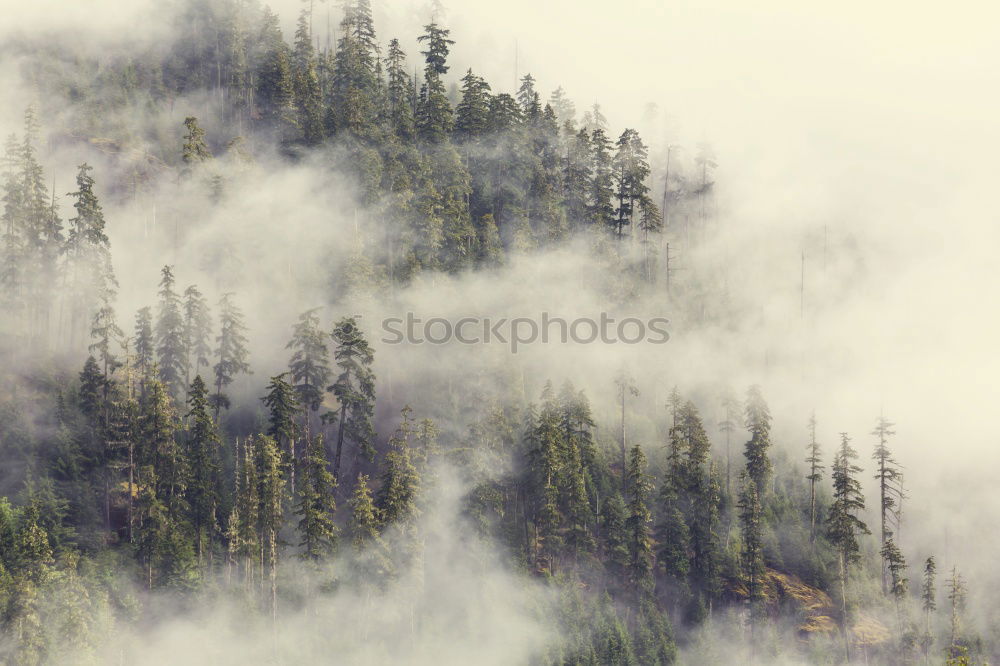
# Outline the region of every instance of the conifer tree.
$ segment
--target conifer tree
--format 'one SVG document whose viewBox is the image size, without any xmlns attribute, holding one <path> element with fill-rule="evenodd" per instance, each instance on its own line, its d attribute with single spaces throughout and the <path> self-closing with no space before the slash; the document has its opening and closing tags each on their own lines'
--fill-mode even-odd
<svg viewBox="0 0 1000 666">
<path fill-rule="evenodd" d="M 261 40 L 263 53 L 256 70 L 255 98 L 261 120 L 268 129 L 276 135 L 280 143 L 286 144 L 292 140 L 297 131 L 297 122 L 294 98 L 295 94 L 289 48 L 283 38 L 278 19 L 269 9 L 265 8 L 262 19 Z"/>
<path fill-rule="evenodd" d="M 298 528 L 300 539 L 299 545 L 302 549 L 300 557 L 314 561 L 319 561 L 333 552 L 337 542 L 337 527 L 333 518 L 336 508 L 334 493 L 336 482 L 329 470 L 321 434 L 308 439 L 305 452 L 300 462 L 300 472 L 297 503 L 294 512 L 299 517 Z"/>
<path fill-rule="evenodd" d="M 217 345 L 216 354 L 217 362 L 214 367 L 215 385 L 215 392 L 211 400 L 217 420 L 222 408 L 229 409 L 230 401 L 223 389 L 230 385 L 239 373 L 251 374 L 248 358 L 246 331 L 242 312 L 232 300 L 233 293 L 225 293 L 219 303 L 221 331 L 216 339 Z"/>
<path fill-rule="evenodd" d="M 136 369 L 140 376 L 143 386 L 147 377 L 151 374 L 154 364 L 155 343 L 153 338 L 151 309 L 143 306 L 136 314 L 136 321 L 134 330 Z"/>
<path fill-rule="evenodd" d="M 741 476 L 741 494 L 738 502 L 742 541 L 741 559 L 743 576 L 747 589 L 747 596 L 750 612 L 751 643 L 754 639 L 754 631 L 758 620 L 761 615 L 766 572 L 763 551 L 763 534 L 762 511 L 757 484 L 745 471 Z"/>
<path fill-rule="evenodd" d="M 375 401 L 375 378 L 371 368 L 374 358 L 372 350 L 353 317 L 346 317 L 337 322 L 331 335 L 335 343 L 334 360 L 340 371 L 336 381 L 326 389 L 333 393 L 340 406 L 336 416 L 330 415 L 338 421 L 337 443 L 333 467 L 334 478 L 340 479 L 342 456 L 345 440 L 353 444 L 355 461 L 362 453 L 372 458 L 374 451 L 373 445 L 374 431 L 372 423 Z"/>
<path fill-rule="evenodd" d="M 767 405 L 758 386 L 752 386 L 748 391 L 745 407 L 745 427 L 750 432 L 751 438 L 745 445 L 746 470 L 750 478 L 756 483 L 758 498 L 763 500 L 768 490 L 768 485 L 771 477 L 772 467 L 768 452 L 770 445 L 770 434 L 771 416 Z"/>
<path fill-rule="evenodd" d="M 282 525 L 285 481 L 282 474 L 281 454 L 274 440 L 268 436 L 255 437 L 252 447 L 257 486 L 257 535 L 260 551 L 262 591 L 264 587 L 264 575 L 268 575 L 269 587 L 269 602 L 272 618 L 276 618 L 277 604 L 278 535 Z"/>
<path fill-rule="evenodd" d="M 626 525 L 626 505 L 621 495 L 616 493 L 608 498 L 602 508 L 602 525 L 601 534 L 603 542 L 603 560 L 611 581 L 623 581 L 627 580 L 630 562 L 629 538 Z"/>
<path fill-rule="evenodd" d="M 67 294 L 71 316 L 70 329 L 70 343 L 74 342 L 83 322 L 91 319 L 98 306 L 101 294 L 108 293 L 115 287 L 110 255 L 110 242 L 105 232 L 105 222 L 102 209 L 94 191 L 95 181 L 91 175 L 92 167 L 85 163 L 79 166 L 76 182 L 78 189 L 69 195 L 76 199 L 73 205 L 77 215 L 71 219 L 64 252 L 67 258 L 70 288 Z"/>
<path fill-rule="evenodd" d="M 211 346 L 210 348 L 211 320 L 207 301 L 195 285 L 191 285 L 185 289 L 183 296 L 184 346 L 187 351 L 185 358 L 185 382 L 189 383 L 192 370 L 196 376 L 201 373 L 202 369 L 210 367 Z"/>
<path fill-rule="evenodd" d="M 831 471 L 834 501 L 829 510 L 826 521 L 828 538 L 838 552 L 839 575 L 841 583 L 841 606 L 846 655 L 850 660 L 849 609 L 847 589 L 849 576 L 849 567 L 860 560 L 860 545 L 857 536 L 871 532 L 858 515 L 864 510 L 865 504 L 857 474 L 863 470 L 852 462 L 857 458 L 857 453 L 850 445 L 850 439 L 847 433 L 841 433 L 841 444 L 835 456 Z"/>
<path fill-rule="evenodd" d="M 398 39 L 393 38 L 389 43 L 385 60 L 387 120 L 395 135 L 404 142 L 412 141 L 415 131 L 415 123 L 413 109 L 411 100 L 414 94 L 412 83 L 406 71 L 406 55 L 400 46 Z"/>
<path fill-rule="evenodd" d="M 900 626 L 900 633 L 902 633 L 902 610 L 901 605 L 905 599 L 908 589 L 908 578 L 904 576 L 907 566 L 904 556 L 892 538 L 888 537 L 879 554 L 889 575 L 889 585 L 888 590 L 894 601 Z"/>
<path fill-rule="evenodd" d="M 174 288 L 175 282 L 171 266 L 164 266 L 161 270 L 161 277 L 159 294 L 160 298 L 155 329 L 159 376 L 172 397 L 177 398 L 183 392 L 187 363 L 188 351 L 185 341 L 185 327 L 180 298 Z"/>
<path fill-rule="evenodd" d="M 297 449 L 296 445 L 300 432 L 295 422 L 300 406 L 294 389 L 286 380 L 286 372 L 271 378 L 267 388 L 267 393 L 262 399 L 269 411 L 269 424 L 267 432 L 282 453 L 283 467 L 288 470 L 290 491 L 295 496 L 295 475 L 297 463 Z"/>
<path fill-rule="evenodd" d="M 190 386 L 187 400 L 188 408 L 187 418 L 189 423 L 186 441 L 186 455 L 190 465 L 191 476 L 186 495 L 190 508 L 191 524 L 194 531 L 198 561 L 201 566 L 206 554 L 211 558 L 215 536 L 218 528 L 216 511 L 219 505 L 219 449 L 221 441 L 210 412 L 208 390 L 200 375 L 196 375 Z"/>
<path fill-rule="evenodd" d="M 888 438 L 895 434 L 892 428 L 894 424 L 881 415 L 872 434 L 879 439 L 871 457 L 875 462 L 875 478 L 879 485 L 880 511 L 880 542 L 882 550 L 887 542 L 891 540 L 898 528 L 901 515 L 901 503 L 903 498 L 902 481 L 902 472 L 887 446 Z M 882 584 L 883 594 L 890 595 L 890 576 L 888 560 L 883 555 L 882 568 Z"/>
<path fill-rule="evenodd" d="M 425 80 L 420 92 L 416 118 L 418 135 L 424 141 L 431 144 L 440 144 L 447 140 L 453 125 L 453 114 L 441 76 L 449 71 L 446 62 L 450 46 L 455 42 L 449 38 L 449 30 L 442 28 L 435 23 L 430 23 L 425 28 L 424 34 L 417 38 L 419 42 L 426 42 L 427 51 L 421 51 L 425 58 Z"/>
<path fill-rule="evenodd" d="M 647 155 L 647 149 L 636 131 L 632 129 L 626 129 L 619 138 L 616 145 L 616 152 L 611 162 L 614 196 L 617 202 L 613 224 L 614 233 L 620 238 L 624 235 L 625 227 L 631 226 L 636 218 L 636 207 L 648 198 L 649 189 L 646 183 L 650 170 Z"/>
<path fill-rule="evenodd" d="M 324 135 L 323 112 L 323 103 L 317 70 L 317 64 L 307 12 L 303 9 L 299 16 L 295 37 L 294 49 L 292 54 L 293 86 L 295 103 L 298 113 L 298 124 L 304 145 L 313 146 L 322 141 Z"/>
<path fill-rule="evenodd" d="M 947 596 L 950 608 L 949 645 L 947 653 L 949 660 L 958 660 L 967 654 L 967 648 L 961 644 L 962 618 L 967 593 L 965 579 L 957 572 L 957 567 L 953 567 L 946 584 L 948 592 Z M 963 662 L 957 661 L 952 663 L 958 664 Z"/>
<path fill-rule="evenodd" d="M 921 608 L 924 614 L 924 631 L 921 642 L 925 658 L 933 643 L 933 636 L 931 632 L 931 620 L 933 613 L 937 610 L 936 599 L 936 564 L 934 556 L 930 556 L 925 560 L 921 592 Z"/>
<path fill-rule="evenodd" d="M 811 440 L 807 446 L 807 457 L 805 461 L 809 468 L 809 473 L 806 477 L 810 484 L 810 539 L 815 540 L 816 528 L 816 486 L 822 479 L 822 472 L 825 468 L 821 462 L 821 448 L 816 439 L 816 425 L 815 412 L 810 417 L 808 425 Z"/>
<path fill-rule="evenodd" d="M 649 525 L 652 519 L 647 504 L 651 486 L 646 470 L 646 458 L 638 444 L 631 449 L 627 467 L 626 480 L 629 496 L 627 508 L 626 530 L 629 554 L 628 579 L 637 599 L 651 592 L 653 584 L 651 572 L 653 559 L 651 531 Z"/>
<path fill-rule="evenodd" d="M 289 363 L 291 377 L 298 395 L 298 399 L 304 410 L 316 412 L 322 403 L 324 394 L 331 372 L 329 365 L 329 354 L 324 335 L 320 327 L 318 307 L 302 313 L 293 329 L 293 335 L 285 349 L 295 349 Z"/>
<path fill-rule="evenodd" d="M 611 155 L 612 144 L 603 129 L 593 129 L 590 138 L 590 153 L 591 157 L 588 201 L 589 222 L 599 228 L 611 228 L 615 223 L 615 209 L 613 203 L 614 189 L 612 177 L 613 171 Z"/>
<path fill-rule="evenodd" d="M 182 172 L 185 177 L 191 176 L 198 167 L 212 159 L 213 155 L 205 140 L 205 130 L 199 126 L 197 117 L 189 116 L 184 121 L 186 132 L 182 149 L 182 162 L 184 166 Z"/>
<path fill-rule="evenodd" d="M 381 485 L 376 495 L 375 504 L 381 518 L 386 525 L 415 518 L 418 514 L 416 502 L 420 487 L 420 481 L 416 468 L 412 465 L 410 443 L 413 427 L 410 415 L 412 411 L 409 406 L 405 406 L 401 412 L 403 421 L 389 440 L 389 450 L 384 457 Z"/>
</svg>

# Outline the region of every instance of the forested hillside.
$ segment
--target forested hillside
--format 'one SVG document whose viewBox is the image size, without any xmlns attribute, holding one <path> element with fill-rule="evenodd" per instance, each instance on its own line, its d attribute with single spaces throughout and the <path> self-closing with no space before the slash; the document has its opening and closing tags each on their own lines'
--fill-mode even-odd
<svg viewBox="0 0 1000 666">
<path fill-rule="evenodd" d="M 722 264 L 699 252 L 719 235 L 714 156 L 709 146 L 650 145 L 633 127 L 612 128 L 596 103 L 580 114 L 563 88 L 543 92 L 529 73 L 509 93 L 449 57 L 455 39 L 438 7 L 414 31 L 418 54 L 376 29 L 370 0 L 344 1 L 339 24 L 326 25 L 326 4 L 304 2 L 291 35 L 275 13 L 253 0 L 185 0 L 166 10 L 170 39 L 116 43 L 98 54 L 24 34 L 2 45 L 27 91 L 3 100 L 24 110 L 23 128 L 5 141 L 0 266 L 0 654 L 4 663 L 481 663 L 485 664 L 990 663 L 1000 650 L 990 623 L 966 611 L 967 584 L 958 566 L 939 570 L 939 554 L 907 545 L 906 459 L 895 454 L 895 424 L 875 406 L 863 419 L 873 428 L 825 441 L 815 412 L 771 413 L 764 381 L 744 371 L 720 376 L 714 352 L 689 357 L 713 377 L 686 385 L 668 372 L 661 351 L 638 347 L 631 365 L 599 344 L 576 346 L 577 361 L 537 348 L 518 354 L 455 343 L 409 351 L 382 340 L 379 318 L 411 310 L 442 317 L 599 304 L 610 312 L 668 315 L 674 332 L 716 343 L 753 311 L 732 301 Z M 763 365 L 787 361 L 794 351 L 767 348 Z M 54 177 L 74 169 L 72 189 Z"/>
</svg>

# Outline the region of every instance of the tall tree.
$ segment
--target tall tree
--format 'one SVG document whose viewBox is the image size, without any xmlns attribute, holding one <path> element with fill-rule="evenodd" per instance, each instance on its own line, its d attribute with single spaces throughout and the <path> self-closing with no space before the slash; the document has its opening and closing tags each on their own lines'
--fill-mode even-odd
<svg viewBox="0 0 1000 666">
<path fill-rule="evenodd" d="M 213 155 L 206 142 L 204 129 L 199 126 L 197 117 L 190 116 L 184 119 L 184 125 L 186 130 L 181 155 L 183 165 L 182 174 L 186 177 L 191 175 L 201 165 L 212 159 Z"/>
<path fill-rule="evenodd" d="M 887 444 L 890 437 L 895 434 L 893 429 L 894 424 L 881 415 L 872 433 L 878 440 L 872 455 L 875 465 L 875 478 L 879 485 L 880 513 L 880 546 L 884 550 L 886 545 L 893 537 L 898 528 L 901 515 L 901 503 L 903 498 L 902 481 L 902 473 Z M 890 594 L 890 576 L 888 560 L 883 555 L 882 564 L 882 586 L 883 594 Z"/>
<path fill-rule="evenodd" d="M 230 400 L 223 390 L 232 383 L 239 373 L 251 374 L 248 357 L 246 330 L 242 312 L 232 300 L 233 293 L 225 293 L 219 303 L 221 328 L 220 335 L 216 338 L 217 344 L 216 354 L 217 362 L 214 367 L 215 385 L 216 390 L 211 400 L 217 420 L 222 408 L 229 408 Z"/>
<path fill-rule="evenodd" d="M 850 660 L 848 584 L 849 576 L 849 567 L 860 560 L 860 545 L 857 537 L 862 534 L 870 534 L 870 530 L 858 515 L 865 509 L 865 501 L 857 474 L 863 470 L 852 462 L 857 458 L 857 453 L 850 445 L 850 439 L 847 433 L 841 433 L 841 444 L 835 456 L 831 470 L 833 485 L 833 503 L 829 509 L 826 521 L 828 538 L 838 552 L 839 577 L 841 582 L 842 622 L 845 644 L 846 658 Z"/>
<path fill-rule="evenodd" d="M 631 450 L 627 467 L 626 479 L 629 498 L 627 509 L 626 529 L 629 555 L 628 578 L 633 591 L 637 598 L 643 597 L 651 591 L 653 586 L 652 571 L 653 554 L 650 524 L 652 519 L 648 506 L 648 498 L 651 491 L 651 484 L 646 473 L 647 462 L 640 446 L 636 445 Z"/>
<path fill-rule="evenodd" d="M 321 329 L 318 313 L 319 308 L 314 308 L 302 313 L 293 329 L 293 335 L 285 349 L 295 349 L 289 363 L 291 377 L 298 395 L 299 402 L 306 412 L 306 425 L 308 430 L 308 411 L 316 412 L 322 404 L 324 394 L 331 372 L 329 365 L 329 353 L 324 334 Z"/>
<path fill-rule="evenodd" d="M 337 544 L 337 528 L 333 517 L 337 507 L 334 498 L 336 482 L 329 469 L 321 434 L 308 439 L 305 452 L 300 462 L 300 475 L 295 513 L 299 517 L 298 528 L 300 538 L 301 558 L 316 561 L 321 560 L 332 553 Z"/>
<path fill-rule="evenodd" d="M 338 422 L 337 442 L 333 468 L 333 475 L 340 480 L 342 456 L 345 440 L 353 444 L 355 461 L 362 452 L 370 457 L 374 454 L 373 442 L 374 430 L 372 423 L 375 401 L 375 376 L 371 369 L 374 358 L 373 352 L 354 317 L 346 317 L 337 322 L 331 335 L 335 343 L 334 360 L 340 371 L 336 381 L 326 389 L 333 393 L 339 404 L 339 409 L 335 416 L 331 414 Z"/>
<path fill-rule="evenodd" d="M 183 394 L 188 354 L 185 332 L 185 323 L 181 308 L 181 300 L 175 289 L 175 280 L 171 266 L 165 266 L 161 270 L 158 311 L 155 329 L 159 376 L 172 397 L 177 398 Z"/>
<path fill-rule="evenodd" d="M 185 359 L 185 383 L 189 382 L 192 371 L 197 375 L 201 374 L 201 369 L 210 367 L 211 346 L 210 348 L 211 319 L 207 301 L 198 288 L 194 285 L 190 285 L 185 290 L 183 296 L 184 346 L 187 352 Z"/>
<path fill-rule="evenodd" d="M 447 58 L 450 47 L 455 42 L 448 37 L 450 31 L 441 27 L 435 23 L 431 23 L 424 27 L 425 33 L 418 38 L 418 42 L 426 43 L 426 51 L 421 51 L 425 58 L 424 83 L 420 92 L 416 118 L 418 134 L 423 141 L 432 144 L 444 143 L 451 131 L 453 123 L 453 112 L 441 77 L 448 72 Z"/>
<path fill-rule="evenodd" d="M 92 167 L 84 163 L 79 168 L 76 180 L 78 190 L 69 195 L 75 198 L 74 207 L 77 216 L 71 218 L 64 251 L 68 259 L 70 288 L 67 294 L 71 314 L 70 329 L 70 342 L 73 343 L 84 322 L 91 319 L 99 306 L 100 295 L 114 288 L 113 275 L 110 253 L 110 242 L 105 230 L 105 222 L 102 208 L 94 191 L 95 181 L 91 175 Z"/>
<path fill-rule="evenodd" d="M 816 533 L 816 486 L 822 479 L 822 471 L 826 468 L 822 465 L 821 448 L 816 438 L 816 423 L 815 412 L 810 417 L 808 425 L 811 440 L 807 446 L 807 457 L 805 461 L 809 468 L 809 473 L 806 477 L 810 484 L 810 539 L 814 541 Z"/>
<path fill-rule="evenodd" d="M 210 562 L 218 527 L 216 514 L 220 500 L 220 438 L 210 412 L 208 390 L 200 375 L 196 375 L 190 386 L 187 400 L 188 408 L 187 418 L 189 423 L 186 440 L 186 455 L 190 464 L 191 476 L 187 492 L 192 527 L 194 531 L 199 566 L 207 556 Z"/>
<path fill-rule="evenodd" d="M 753 645 L 755 629 L 763 610 L 764 588 L 766 573 L 763 550 L 763 512 L 757 484 L 745 471 L 741 476 L 741 494 L 738 502 L 742 541 L 741 557 L 743 578 L 747 588 L 750 616 L 751 649 Z"/>
<path fill-rule="evenodd" d="M 748 391 L 745 407 L 745 426 L 752 438 L 745 444 L 746 469 L 749 476 L 757 486 L 757 495 L 762 501 L 768 490 L 768 485 L 771 477 L 772 467 L 768 452 L 771 443 L 770 438 L 771 414 L 758 386 L 752 386 Z"/>
<path fill-rule="evenodd" d="M 262 399 L 269 411 L 269 424 L 267 432 L 282 453 L 283 467 L 288 470 L 290 491 L 295 496 L 295 475 L 297 463 L 297 441 L 300 433 L 295 421 L 299 408 L 299 402 L 294 389 L 286 379 L 287 372 L 271 377 L 265 396 Z"/>
</svg>

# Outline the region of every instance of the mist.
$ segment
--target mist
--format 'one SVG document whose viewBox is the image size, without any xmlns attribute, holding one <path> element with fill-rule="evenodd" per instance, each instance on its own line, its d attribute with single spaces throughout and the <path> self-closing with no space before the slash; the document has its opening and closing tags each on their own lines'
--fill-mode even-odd
<svg viewBox="0 0 1000 666">
<path fill-rule="evenodd" d="M 616 448 L 620 406 L 614 378 L 627 371 L 638 389 L 626 428 L 629 445 L 641 444 L 655 467 L 663 465 L 668 395 L 675 386 L 698 405 L 719 459 L 722 392 L 759 384 L 771 408 L 773 449 L 804 477 L 808 418 L 814 412 L 826 459 L 846 431 L 859 451 L 869 526 L 877 523 L 877 488 L 871 472 L 872 429 L 881 414 L 896 423 L 892 450 L 905 472 L 904 518 L 896 539 L 910 559 L 911 587 L 916 588 L 921 561 L 934 553 L 941 573 L 956 565 L 973 585 L 968 599 L 980 632 L 990 635 L 998 617 L 993 599 L 1000 508 L 990 476 L 1000 462 L 1000 434 L 989 384 L 1000 374 L 994 250 L 1000 239 L 992 198 L 992 154 L 1000 145 L 999 46 L 991 30 L 996 11 L 971 2 L 940 8 L 847 2 L 820 11 L 793 3 L 684 2 L 452 1 L 442 17 L 454 40 L 449 86 L 470 67 L 501 92 L 515 93 L 519 79 L 530 71 L 544 100 L 560 85 L 576 104 L 578 120 L 597 102 L 614 130 L 637 126 L 650 147 L 654 192 L 661 193 L 668 153 L 678 174 L 695 180 L 699 147 L 710 146 L 717 162 L 711 214 L 702 228 L 667 218 L 673 262 L 669 295 L 661 273 L 652 289 L 636 290 L 612 277 L 620 266 L 599 251 L 603 240 L 586 232 L 563 244 L 509 255 L 503 266 L 449 273 L 424 272 L 403 286 L 381 276 L 359 286 L 343 276 L 361 253 L 380 258 L 397 232 L 386 218 L 365 211 L 360 185 L 338 168 L 345 154 L 328 145 L 289 160 L 257 144 L 252 165 L 222 159 L 225 144 L 239 133 L 225 124 L 219 100 L 203 90 L 185 93 L 154 109 L 132 104 L 122 120 L 136 130 L 131 152 L 67 136 L 77 110 L 38 96 L 26 44 L 69 45 L 73 53 L 110 58 L 176 39 L 170 20 L 173 3 L 5 3 L 0 39 L 0 132 L 21 133 L 24 107 L 38 104 L 43 139 L 39 158 L 66 211 L 76 165 L 88 161 L 94 168 L 120 287 L 116 304 L 122 328 L 130 331 L 135 310 L 154 303 L 161 265 L 172 265 L 180 286 L 202 286 L 212 305 L 230 291 L 246 314 L 253 372 L 232 384 L 233 422 L 267 420 L 260 398 L 269 378 L 286 370 L 291 327 L 300 312 L 319 306 L 325 332 L 342 316 L 357 315 L 374 349 L 379 391 L 374 422 L 379 443 L 387 442 L 405 405 L 434 420 L 455 445 L 475 447 L 470 411 L 453 406 L 509 391 L 524 405 L 537 401 L 547 380 L 585 390 L 594 409 L 597 442 Z M 400 611 L 414 582 L 407 578 L 367 599 L 372 634 L 401 637 L 399 643 L 360 640 L 360 626 L 339 620 L 363 603 L 348 591 L 282 614 L 276 631 L 257 617 L 248 633 L 238 601 L 219 599 L 125 634 L 128 658 L 139 663 L 255 661 L 270 649 L 290 663 L 319 659 L 335 644 L 344 663 L 526 663 L 559 643 L 557 632 L 537 619 L 554 593 L 513 566 L 461 518 L 461 503 L 474 484 L 449 470 L 420 521 L 426 547 L 419 631 Z M 506 344 L 387 344 L 382 321 L 409 313 L 455 321 L 465 316 L 597 318 L 604 312 L 616 317 L 669 318 L 667 344 L 527 343 L 514 354 Z M 224 185 L 221 196 L 212 195 L 206 179 L 180 182 L 178 158 L 159 155 L 158 139 L 169 136 L 179 152 L 183 122 L 189 115 L 202 119 Z M 412 65 L 421 63 L 416 37 L 430 17 L 429 2 L 373 2 L 380 43 L 398 35 Z M 716 617 L 683 644 L 678 662 L 743 655 L 740 617 Z M 333 3 L 316 3 L 314 32 L 321 45 L 340 14 Z M 143 187 L 130 190 L 126 176 L 145 149 L 157 159 Z M 272 2 L 288 40 L 301 2 Z M 79 349 L 58 349 L 77 369 L 87 355 Z M 327 576 L 349 577 L 349 565 L 335 559 Z M 768 663 L 814 663 L 792 653 Z M 734 461 L 742 457 L 743 429 L 731 446 Z M 281 576 L 310 578 L 290 563 Z"/>
</svg>

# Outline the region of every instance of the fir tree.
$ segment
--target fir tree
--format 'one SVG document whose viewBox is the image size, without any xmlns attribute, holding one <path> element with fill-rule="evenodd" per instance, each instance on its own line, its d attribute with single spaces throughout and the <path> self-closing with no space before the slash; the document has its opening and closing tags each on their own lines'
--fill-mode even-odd
<svg viewBox="0 0 1000 666">
<path fill-rule="evenodd" d="M 329 470 L 321 434 L 308 439 L 305 452 L 300 462 L 300 471 L 297 502 L 294 513 L 299 516 L 298 529 L 300 537 L 299 545 L 302 549 L 300 557 L 314 561 L 319 561 L 333 552 L 337 542 L 337 528 L 333 518 L 336 508 L 334 493 L 336 482 Z"/>
<path fill-rule="evenodd" d="M 219 503 L 219 455 L 220 439 L 210 412 L 208 390 L 200 375 L 196 375 L 190 386 L 187 402 L 189 409 L 187 415 L 189 425 L 186 440 L 186 455 L 190 465 L 191 476 L 187 492 L 192 527 L 194 531 L 199 565 L 204 561 L 206 550 L 210 559 L 216 532 L 218 528 L 216 514 Z"/>
<path fill-rule="evenodd" d="M 181 158 L 184 166 L 182 172 L 185 177 L 189 177 L 198 167 L 214 157 L 205 140 L 205 131 L 199 126 L 197 117 L 187 117 L 184 121 L 186 132 L 183 145 Z"/>
<path fill-rule="evenodd" d="M 267 433 L 274 441 L 282 453 L 283 467 L 289 471 L 290 491 L 295 495 L 295 474 L 297 462 L 296 443 L 300 433 L 295 421 L 300 406 L 294 389 L 286 380 L 286 372 L 271 378 L 267 388 L 267 393 L 262 399 L 269 411 L 269 424 Z"/>
<path fill-rule="evenodd" d="M 164 266 L 161 270 L 160 299 L 155 330 L 159 375 L 161 381 L 165 384 L 170 395 L 176 398 L 182 394 L 187 364 L 188 351 L 185 341 L 185 325 L 181 307 L 181 300 L 174 288 L 175 281 L 171 266 Z"/>
<path fill-rule="evenodd" d="M 821 449 L 816 439 L 816 425 L 815 412 L 810 417 L 808 426 L 810 435 L 810 441 L 807 447 L 808 454 L 805 461 L 809 468 L 809 473 L 806 478 L 810 483 L 810 539 L 815 540 L 816 516 L 816 486 L 822 479 L 822 472 L 825 468 L 821 463 Z"/>
<path fill-rule="evenodd" d="M 418 514 L 416 502 L 420 487 L 420 481 L 416 468 L 412 465 L 410 443 L 413 427 L 410 415 L 412 410 L 407 406 L 402 409 L 402 422 L 389 441 L 389 450 L 385 455 L 380 487 L 375 499 L 375 505 L 384 524 L 413 520 Z"/>
<path fill-rule="evenodd" d="M 217 419 L 222 408 L 229 408 L 230 400 L 223 390 L 232 383 L 238 373 L 251 374 L 248 358 L 246 331 L 242 312 L 232 300 L 232 293 L 226 293 L 219 302 L 221 331 L 216 339 L 217 345 L 216 354 L 217 362 L 214 367 L 215 385 L 216 390 L 211 400 Z"/>
<path fill-rule="evenodd" d="M 302 313 L 293 329 L 293 335 L 285 349 L 295 349 L 289 363 L 289 367 L 299 401 L 303 408 L 314 412 L 318 410 L 322 402 L 325 388 L 330 377 L 329 356 L 328 348 L 319 324 L 318 307 Z"/>
<path fill-rule="evenodd" d="M 747 589 L 747 599 L 750 610 L 751 643 L 754 639 L 754 630 L 763 610 L 764 590 L 766 572 L 763 551 L 763 512 L 758 492 L 758 486 L 745 471 L 741 476 L 742 489 L 738 504 L 742 539 L 741 559 L 743 579 Z"/>
<path fill-rule="evenodd" d="M 636 597 L 640 598 L 651 591 L 653 585 L 652 574 L 652 542 L 650 530 L 651 515 L 647 506 L 647 502 L 651 487 L 646 471 L 646 459 L 640 447 L 636 445 L 631 449 L 626 474 L 626 482 L 629 494 L 627 509 L 626 530 L 629 554 L 628 579 Z"/>
<path fill-rule="evenodd" d="M 191 285 L 185 289 L 183 296 L 184 346 L 187 351 L 185 359 L 185 382 L 189 382 L 192 371 L 197 375 L 201 373 L 202 368 L 209 368 L 211 352 L 210 344 L 211 322 L 207 301 L 195 285 Z"/>
<path fill-rule="evenodd" d="M 903 498 L 902 481 L 902 473 L 887 445 L 888 439 L 896 433 L 892 430 L 893 424 L 881 415 L 872 434 L 879 439 L 871 457 L 875 462 L 875 478 L 879 485 L 880 511 L 880 544 L 883 549 L 892 538 L 899 525 L 901 514 L 901 503 Z M 887 595 L 891 593 L 889 563 L 883 555 L 882 570 L 882 593 Z"/>
<path fill-rule="evenodd" d="M 334 478 L 340 479 L 342 456 L 345 440 L 353 444 L 355 461 L 361 453 L 371 457 L 374 453 L 373 443 L 374 431 L 372 423 L 375 400 L 375 378 L 371 368 L 374 358 L 372 350 L 353 317 L 347 317 L 337 322 L 331 335 L 336 344 L 333 358 L 341 371 L 335 382 L 326 389 L 333 392 L 340 406 L 336 418 L 338 422 L 337 443 L 333 467 Z"/>
<path fill-rule="evenodd" d="M 870 533 L 868 528 L 858 515 L 864 510 L 865 502 L 857 475 L 862 469 L 852 462 L 857 458 L 857 453 L 850 445 L 850 439 L 847 433 L 841 433 L 841 444 L 835 456 L 831 471 L 834 501 L 827 514 L 827 536 L 837 551 L 838 555 L 839 575 L 841 583 L 842 618 L 846 655 L 850 660 L 849 617 L 848 591 L 849 567 L 860 560 L 860 545 L 857 536 Z"/>
<path fill-rule="evenodd" d="M 750 432 L 751 438 L 745 445 L 746 470 L 749 476 L 756 484 L 758 497 L 763 499 L 767 493 L 772 470 L 772 466 L 768 453 L 770 446 L 770 434 L 771 416 L 767 405 L 758 386 L 752 386 L 748 391 L 745 407 L 745 427 Z"/>
</svg>

